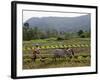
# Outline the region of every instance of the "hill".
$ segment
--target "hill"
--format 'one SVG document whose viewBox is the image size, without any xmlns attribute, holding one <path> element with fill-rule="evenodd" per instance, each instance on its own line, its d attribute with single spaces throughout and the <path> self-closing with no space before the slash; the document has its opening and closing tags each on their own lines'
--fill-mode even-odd
<svg viewBox="0 0 100 80">
<path fill-rule="evenodd" d="M 57 29 L 55 30 L 62 32 L 60 31 L 69 32 L 76 32 L 80 30 L 81 29 L 85 31 L 90 31 L 90 25 L 91 27 L 90 18 L 91 20 L 90 15 L 83 15 L 85 16 L 73 17 L 40 17 L 42 18 L 37 17 L 33 17 L 27 20 L 28 21 L 24 22 L 29 24 L 29 27 L 38 27 L 40 29 L 46 31 L 44 30 L 53 29 Z"/>
</svg>

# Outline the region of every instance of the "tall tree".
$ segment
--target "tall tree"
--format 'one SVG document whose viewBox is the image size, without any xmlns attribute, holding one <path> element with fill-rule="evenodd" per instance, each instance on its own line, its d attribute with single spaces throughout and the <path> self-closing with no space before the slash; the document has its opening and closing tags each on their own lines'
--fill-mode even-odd
<svg viewBox="0 0 100 80">
<path fill-rule="evenodd" d="M 83 30 L 80 30 L 77 32 L 78 36 L 79 36 L 84 33 Z"/>
</svg>

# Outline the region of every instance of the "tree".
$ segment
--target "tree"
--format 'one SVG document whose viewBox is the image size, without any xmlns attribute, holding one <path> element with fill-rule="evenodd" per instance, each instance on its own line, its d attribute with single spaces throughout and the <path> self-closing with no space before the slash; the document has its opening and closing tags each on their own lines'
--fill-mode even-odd
<svg viewBox="0 0 100 80">
<path fill-rule="evenodd" d="M 23 40 L 28 40 L 28 36 L 29 24 L 28 23 L 24 23 L 23 28 Z"/>
<path fill-rule="evenodd" d="M 34 27 L 34 39 L 40 39 L 41 36 L 41 32 L 38 27 Z"/>
<path fill-rule="evenodd" d="M 29 27 L 29 23 L 24 23 L 23 28 L 23 40 L 28 41 L 28 40 L 32 40 L 34 36 L 34 32 L 33 34 L 34 30 L 33 29 Z"/>
<path fill-rule="evenodd" d="M 29 23 L 24 23 L 24 27 L 25 29 L 29 29 Z"/>
<path fill-rule="evenodd" d="M 85 32 L 79 36 L 82 38 L 89 38 L 90 36 L 90 32 Z"/>
<path fill-rule="evenodd" d="M 51 35 L 50 29 L 48 29 L 47 31 L 46 29 L 46 35 L 48 39 Z"/>
<path fill-rule="evenodd" d="M 77 32 L 78 36 L 82 35 L 84 33 L 83 30 L 80 30 Z"/>
<path fill-rule="evenodd" d="M 89 32 L 81 30 L 80 29 L 77 33 L 79 37 L 84 38 L 89 38 L 90 36 L 90 30 Z"/>
</svg>

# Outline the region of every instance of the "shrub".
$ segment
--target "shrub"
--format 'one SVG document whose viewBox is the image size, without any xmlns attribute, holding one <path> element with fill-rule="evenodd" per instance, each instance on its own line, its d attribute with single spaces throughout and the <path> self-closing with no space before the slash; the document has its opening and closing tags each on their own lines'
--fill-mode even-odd
<svg viewBox="0 0 100 80">
<path fill-rule="evenodd" d="M 64 38 L 62 37 L 58 37 L 57 40 L 64 40 Z"/>
</svg>

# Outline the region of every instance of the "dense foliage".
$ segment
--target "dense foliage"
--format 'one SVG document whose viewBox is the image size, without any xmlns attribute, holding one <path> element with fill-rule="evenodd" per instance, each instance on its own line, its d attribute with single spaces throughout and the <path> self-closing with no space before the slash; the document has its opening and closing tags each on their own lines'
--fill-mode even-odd
<svg viewBox="0 0 100 80">
<path fill-rule="evenodd" d="M 30 25 L 27 23 L 26 22 L 23 26 L 23 40 L 26 41 L 32 40 L 35 39 L 45 39 L 54 37 L 55 38 L 58 40 L 65 40 L 75 37 L 86 38 L 90 37 L 90 32 L 88 31 L 89 32 L 81 30 L 80 30 L 77 32 L 71 33 L 73 32 L 68 33 L 70 32 L 58 31 L 55 29 L 49 29 L 49 28 L 45 30 L 42 30 L 37 27 L 36 26 L 32 28 L 28 26 Z"/>
</svg>

